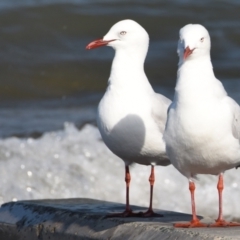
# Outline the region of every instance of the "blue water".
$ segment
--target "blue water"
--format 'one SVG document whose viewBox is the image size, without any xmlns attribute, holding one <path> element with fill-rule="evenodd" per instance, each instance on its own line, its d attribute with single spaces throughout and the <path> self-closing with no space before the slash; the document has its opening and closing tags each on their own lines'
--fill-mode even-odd
<svg viewBox="0 0 240 240">
<path fill-rule="evenodd" d="M 139 22 L 148 31 L 150 38 L 149 51 L 146 60 L 145 69 L 150 81 L 155 89 L 171 98 L 173 94 L 176 76 L 177 64 L 176 44 L 178 37 L 178 32 L 181 27 L 190 22 L 203 24 L 208 28 L 212 38 L 212 59 L 216 76 L 223 81 L 230 95 L 238 101 L 240 52 L 240 38 L 238 32 L 240 25 L 238 14 L 240 10 L 239 1 L 176 1 L 113 1 L 55 0 L 51 1 L 29 0 L 21 1 L 15 0 L 2 0 L 0 4 L 1 37 L 0 42 L 0 116 L 0 137 L 6 137 L 12 135 L 23 136 L 31 134 L 38 136 L 45 131 L 61 129 L 65 121 L 72 121 L 78 125 L 93 121 L 93 115 L 88 116 L 80 109 L 88 107 L 94 111 L 100 98 L 105 90 L 112 60 L 114 53 L 112 49 L 106 47 L 90 51 L 85 50 L 85 46 L 91 41 L 104 35 L 114 23 L 122 19 L 131 18 Z M 75 116 L 69 115 L 66 105 L 76 107 Z M 43 114 L 42 122 L 38 121 L 38 116 L 35 112 L 37 108 Z M 61 116 L 54 110 L 61 108 Z M 44 115 L 49 116 L 49 110 L 52 116 L 44 119 Z M 89 103 L 88 98 L 96 100 Z M 10 121 L 8 116 L 12 116 Z"/>
</svg>

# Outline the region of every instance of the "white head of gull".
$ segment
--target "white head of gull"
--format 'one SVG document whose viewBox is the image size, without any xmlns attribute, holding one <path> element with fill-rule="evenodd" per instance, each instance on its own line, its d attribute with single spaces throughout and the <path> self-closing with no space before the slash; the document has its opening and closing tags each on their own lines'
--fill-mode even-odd
<svg viewBox="0 0 240 240">
<path fill-rule="evenodd" d="M 171 101 L 165 97 L 154 92 L 144 72 L 144 62 L 148 49 L 149 41 L 149 37 L 145 29 L 136 22 L 132 20 L 124 20 L 115 24 L 103 38 L 90 43 L 86 48 L 91 49 L 102 46 L 109 46 L 115 49 L 115 56 L 113 60 L 110 76 L 108 82 L 108 87 L 99 105 L 98 110 L 97 123 L 103 140 L 110 150 L 124 161 L 125 165 L 126 197 L 126 210 L 120 214 L 114 214 L 111 216 L 134 216 L 129 205 L 129 190 L 130 178 L 129 165 L 133 163 L 137 163 L 145 165 L 151 165 L 150 184 L 150 203 L 148 211 L 140 216 L 159 216 L 152 211 L 152 200 L 154 180 L 154 165 L 160 165 L 165 166 L 171 164 L 166 154 L 165 148 L 165 144 L 162 138 L 167 116 L 167 109 Z"/>
<path fill-rule="evenodd" d="M 240 164 L 240 147 L 239 143 L 240 137 L 240 109 L 237 103 L 228 96 L 221 82 L 215 78 L 210 57 L 210 37 L 208 31 L 202 25 L 196 24 L 188 24 L 180 30 L 180 38 L 178 44 L 179 64 L 177 81 L 174 99 L 169 108 L 167 122 L 164 137 L 167 153 L 172 163 L 189 181 L 189 187 L 191 194 L 193 219 L 190 223 L 184 224 L 175 224 L 176 227 L 202 227 L 207 226 L 200 222 L 196 215 L 195 207 L 194 194 L 195 187 L 194 178 L 197 174 L 208 174 L 219 175 L 219 179 L 217 187 L 219 194 L 219 216 L 215 223 L 209 226 L 235 226 L 240 224 L 227 222 L 223 219 L 222 210 L 223 171 L 236 167 Z"/>
</svg>

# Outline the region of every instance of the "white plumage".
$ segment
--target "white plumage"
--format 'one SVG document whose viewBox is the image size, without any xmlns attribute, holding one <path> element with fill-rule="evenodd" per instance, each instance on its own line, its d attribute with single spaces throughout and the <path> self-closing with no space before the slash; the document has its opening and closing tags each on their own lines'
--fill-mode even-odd
<svg viewBox="0 0 240 240">
<path fill-rule="evenodd" d="M 124 20 L 115 24 L 104 37 L 103 39 L 92 42 L 87 47 L 88 49 L 100 46 L 106 45 L 115 49 L 115 56 L 113 61 L 107 89 L 99 105 L 97 121 L 100 132 L 105 143 L 111 151 L 122 159 L 125 163 L 126 167 L 133 163 L 137 163 L 145 165 L 160 165 L 165 166 L 171 164 L 166 154 L 165 148 L 165 144 L 162 138 L 163 133 L 167 116 L 167 109 L 171 101 L 165 97 L 154 92 L 144 72 L 144 62 L 148 50 L 149 38 L 146 30 L 133 20 Z"/>
<path fill-rule="evenodd" d="M 172 163 L 183 175 L 187 177 L 192 185 L 194 176 L 198 174 L 211 174 L 215 175 L 220 174 L 221 179 L 224 171 L 233 168 L 240 164 L 240 147 L 239 143 L 240 117 L 240 109 L 237 103 L 228 96 L 221 82 L 215 78 L 210 57 L 210 37 L 207 30 L 203 26 L 196 24 L 188 24 L 180 30 L 180 37 L 178 45 L 179 63 L 178 73 L 174 99 L 168 111 L 168 118 L 164 135 L 164 139 L 166 142 L 167 153 Z M 221 216 L 218 220 L 223 220 Z"/>
</svg>

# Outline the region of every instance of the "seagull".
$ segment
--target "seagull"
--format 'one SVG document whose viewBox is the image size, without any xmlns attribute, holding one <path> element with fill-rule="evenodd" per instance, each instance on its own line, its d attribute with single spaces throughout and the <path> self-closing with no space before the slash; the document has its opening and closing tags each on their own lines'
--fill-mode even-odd
<svg viewBox="0 0 240 240">
<path fill-rule="evenodd" d="M 162 95 L 155 93 L 146 76 L 144 70 L 144 62 L 147 54 L 149 42 L 149 36 L 145 29 L 135 21 L 127 19 L 117 22 L 102 39 L 95 40 L 87 45 L 85 49 L 92 49 L 103 46 L 111 46 L 115 51 L 115 55 L 113 60 L 107 89 L 98 106 L 97 119 L 97 124 L 103 140 L 109 149 L 116 155 L 124 161 L 125 165 L 126 199 L 126 208 L 124 212 L 111 216 L 127 217 L 136 216 L 132 211 L 129 204 L 129 190 L 131 177 L 129 169 L 129 166 L 134 163 L 145 165 L 151 165 L 151 173 L 149 178 L 150 186 L 150 204 L 147 212 L 140 214 L 144 217 L 155 216 L 161 216 L 155 213 L 152 208 L 153 188 L 155 179 L 154 170 L 155 165 L 167 166 L 171 163 L 166 154 L 165 145 L 163 138 L 163 134 L 167 117 L 167 110 L 171 102 L 169 99 Z"/>
<path fill-rule="evenodd" d="M 233 99 L 228 96 L 221 82 L 216 78 L 214 74 L 210 56 L 211 43 L 209 34 L 204 26 L 197 24 L 189 24 L 180 29 L 180 37 L 177 50 L 179 57 L 178 73 L 174 99 L 168 110 L 168 115 L 164 137 L 166 144 L 166 150 L 173 166 L 189 180 L 189 189 L 191 194 L 192 212 L 192 221 L 188 223 L 176 223 L 174 227 L 204 227 L 208 225 L 201 223 L 196 214 L 194 195 L 195 186 L 194 181 L 197 174 L 210 174 L 219 176 L 217 187 L 219 196 L 219 214 L 217 220 L 212 224 L 208 226 L 213 227 L 240 226 L 239 223 L 226 222 L 223 218 L 222 203 L 223 179 L 223 175 L 226 170 L 239 166 L 240 162 L 240 107 Z"/>
</svg>

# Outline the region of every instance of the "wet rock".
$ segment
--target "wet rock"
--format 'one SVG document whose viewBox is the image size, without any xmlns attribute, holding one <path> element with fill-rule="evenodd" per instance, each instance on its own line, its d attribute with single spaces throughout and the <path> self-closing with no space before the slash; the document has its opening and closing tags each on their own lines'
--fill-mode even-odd
<svg viewBox="0 0 240 240">
<path fill-rule="evenodd" d="M 148 218 L 106 218 L 107 213 L 120 212 L 125 208 L 123 204 L 116 203 L 97 200 L 80 198 L 81 199 L 68 199 L 42 200 L 11 202 L 2 205 L 0 209 L 0 239 L 16 240 L 27 239 L 25 240 L 46 239 L 55 240 L 96 239 L 110 239 L 114 240 L 127 239 L 137 239 L 141 240 L 150 239 L 182 239 L 186 240 L 191 239 L 240 239 L 240 227 L 228 228 L 211 228 L 177 229 L 173 227 L 173 223 L 177 221 L 189 221 L 192 217 L 188 214 L 160 210 L 156 210 L 156 212 L 164 215 L 164 217 Z M 146 209 L 138 206 L 132 206 L 135 212 L 141 212 Z M 202 222 L 213 222 L 213 219 L 206 219 L 202 218 Z"/>
</svg>

